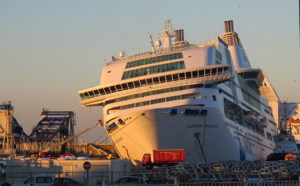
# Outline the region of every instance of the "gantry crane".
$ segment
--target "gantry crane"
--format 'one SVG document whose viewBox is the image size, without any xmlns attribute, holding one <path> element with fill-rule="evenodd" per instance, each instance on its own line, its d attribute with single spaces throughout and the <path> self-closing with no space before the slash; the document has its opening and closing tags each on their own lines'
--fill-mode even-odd
<svg viewBox="0 0 300 186">
<path fill-rule="evenodd" d="M 40 158 L 47 157 L 49 155 L 49 151 L 53 149 L 57 148 L 66 143 L 69 142 L 82 134 L 88 131 L 97 126 L 102 126 L 102 120 L 99 120 L 98 123 L 93 126 L 86 129 L 68 138 L 67 138 L 63 141 L 59 143 L 49 147 L 39 152 L 39 156 Z"/>
</svg>

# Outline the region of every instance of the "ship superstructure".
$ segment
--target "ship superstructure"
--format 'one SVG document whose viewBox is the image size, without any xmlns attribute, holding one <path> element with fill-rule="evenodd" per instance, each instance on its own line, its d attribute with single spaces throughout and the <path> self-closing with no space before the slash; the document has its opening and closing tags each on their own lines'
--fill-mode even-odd
<svg viewBox="0 0 300 186">
<path fill-rule="evenodd" d="M 185 149 L 187 162 L 234 160 L 248 160 L 265 159 L 275 148 L 273 136 L 277 135 L 277 128 L 272 109 L 278 107 L 279 99 L 264 73 L 261 69 L 252 69 L 237 33 L 233 29 L 233 21 L 225 21 L 225 32 L 222 37 L 205 44 L 193 45 L 184 40 L 183 30 L 172 30 L 167 20 L 165 28 L 156 42 L 158 49 L 154 48 L 151 34 L 150 38 L 152 50 L 124 57 L 124 53 L 120 53 L 121 59 L 116 59 L 106 64 L 102 72 L 101 82 L 99 86 L 79 91 L 80 105 L 88 107 L 95 106 L 103 106 L 105 129 L 121 158 L 131 160 L 133 164 L 140 164 L 143 154 L 152 152 L 161 149 Z M 274 98 L 270 103 L 268 98 Z M 172 37 L 176 37 L 173 43 Z M 162 48 L 162 40 L 165 40 Z"/>
</svg>

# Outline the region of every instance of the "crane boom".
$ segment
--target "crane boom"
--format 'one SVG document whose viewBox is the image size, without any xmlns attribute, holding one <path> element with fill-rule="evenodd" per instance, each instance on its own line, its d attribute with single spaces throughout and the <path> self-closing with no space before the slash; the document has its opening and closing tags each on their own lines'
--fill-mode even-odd
<svg viewBox="0 0 300 186">
<path fill-rule="evenodd" d="M 88 131 L 97 126 L 101 126 L 102 124 L 102 120 L 99 120 L 99 122 L 93 126 L 90 127 L 74 135 L 69 137 L 63 141 L 59 143 L 45 149 L 41 151 L 40 151 L 39 155 L 42 157 L 45 157 L 46 153 L 47 155 L 49 151 L 53 149 L 57 148 L 66 143 L 74 139 L 84 133 Z"/>
</svg>

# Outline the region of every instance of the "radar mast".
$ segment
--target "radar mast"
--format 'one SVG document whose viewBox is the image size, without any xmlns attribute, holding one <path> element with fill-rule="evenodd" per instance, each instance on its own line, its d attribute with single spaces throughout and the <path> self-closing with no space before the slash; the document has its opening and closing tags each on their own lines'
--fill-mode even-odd
<svg viewBox="0 0 300 186">
<path fill-rule="evenodd" d="M 175 35 L 173 31 L 172 32 L 172 28 L 170 28 L 170 26 L 172 27 L 172 25 L 170 25 L 171 21 L 169 18 L 165 23 L 165 30 L 164 30 L 160 32 L 162 35 L 163 36 L 156 38 L 159 40 L 163 40 L 163 39 L 165 40 L 164 44 L 164 48 L 167 48 L 173 45 L 172 44 L 171 38 L 174 37 L 175 37 Z"/>
</svg>

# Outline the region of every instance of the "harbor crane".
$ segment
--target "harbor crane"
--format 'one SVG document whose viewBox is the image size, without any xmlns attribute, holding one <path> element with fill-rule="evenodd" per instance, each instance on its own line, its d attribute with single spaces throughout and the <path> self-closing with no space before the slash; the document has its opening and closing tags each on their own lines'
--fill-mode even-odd
<svg viewBox="0 0 300 186">
<path fill-rule="evenodd" d="M 65 139 L 65 140 L 59 143 L 49 147 L 39 152 L 39 157 L 42 158 L 46 157 L 48 156 L 50 151 L 53 149 L 57 148 L 66 143 L 71 141 L 81 135 L 97 126 L 102 126 L 102 120 L 98 120 L 98 123 L 78 133 Z"/>
</svg>

